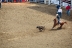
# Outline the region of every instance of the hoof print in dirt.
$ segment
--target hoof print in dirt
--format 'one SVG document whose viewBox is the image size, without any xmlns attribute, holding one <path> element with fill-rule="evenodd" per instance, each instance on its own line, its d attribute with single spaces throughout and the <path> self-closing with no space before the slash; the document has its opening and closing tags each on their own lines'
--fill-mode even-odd
<svg viewBox="0 0 72 48">
<path fill-rule="evenodd" d="M 37 26 L 36 28 L 40 29 L 39 30 L 39 32 L 41 32 L 45 30 L 45 26 Z"/>
</svg>

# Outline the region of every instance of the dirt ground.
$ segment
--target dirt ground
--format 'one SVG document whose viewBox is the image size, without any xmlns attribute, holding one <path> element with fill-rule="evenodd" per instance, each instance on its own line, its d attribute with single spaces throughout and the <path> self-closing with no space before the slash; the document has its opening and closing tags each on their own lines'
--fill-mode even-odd
<svg viewBox="0 0 72 48">
<path fill-rule="evenodd" d="M 55 17 L 56 9 L 54 5 L 49 6 L 49 5 L 40 4 L 38 3 L 39 4 L 35 3 L 2 3 L 2 8 L 0 10 L 0 48 L 72 48 L 72 15 L 71 13 L 71 16 L 67 16 L 66 14 L 66 10 L 64 9 L 63 8 L 63 12 L 61 20 L 65 21 L 68 23 L 64 25 L 62 29 L 59 30 L 55 29 L 59 26 L 55 27 L 54 31 L 53 29 L 52 31 L 51 29 L 53 25 L 53 20 Z M 46 30 L 45 28 L 45 31 L 41 32 L 40 33 L 38 29 L 36 29 L 36 26 L 41 26 L 39 25 L 45 26 Z M 70 12 L 72 13 L 72 11 Z"/>
</svg>

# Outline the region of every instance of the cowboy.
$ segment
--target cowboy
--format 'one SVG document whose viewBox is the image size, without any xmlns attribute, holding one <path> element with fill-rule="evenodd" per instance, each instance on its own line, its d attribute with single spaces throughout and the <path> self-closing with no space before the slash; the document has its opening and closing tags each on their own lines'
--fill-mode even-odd
<svg viewBox="0 0 72 48">
<path fill-rule="evenodd" d="M 70 16 L 70 10 L 71 8 L 69 4 L 67 7 L 66 5 L 67 15 Z"/>
<path fill-rule="evenodd" d="M 58 12 L 58 10 L 60 6 L 61 5 L 58 5 L 56 6 L 57 10 Z"/>
<path fill-rule="evenodd" d="M 57 13 L 56 15 L 57 23 L 60 24 L 60 17 Z"/>
<path fill-rule="evenodd" d="M 62 16 L 62 8 L 60 6 L 57 13 L 60 17 L 61 19 Z"/>
</svg>

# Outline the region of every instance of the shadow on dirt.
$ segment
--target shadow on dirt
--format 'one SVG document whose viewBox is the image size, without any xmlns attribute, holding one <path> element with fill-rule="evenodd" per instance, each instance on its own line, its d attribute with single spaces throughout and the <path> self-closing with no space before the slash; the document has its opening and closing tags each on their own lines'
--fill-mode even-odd
<svg viewBox="0 0 72 48">
<path fill-rule="evenodd" d="M 59 27 L 55 29 L 51 29 L 48 31 L 55 31 L 64 29 L 66 28 L 59 28 Z"/>
</svg>

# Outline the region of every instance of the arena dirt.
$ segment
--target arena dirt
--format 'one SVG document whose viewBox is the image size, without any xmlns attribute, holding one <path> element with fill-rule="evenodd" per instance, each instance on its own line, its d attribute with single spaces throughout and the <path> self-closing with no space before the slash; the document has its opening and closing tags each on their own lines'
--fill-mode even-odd
<svg viewBox="0 0 72 48">
<path fill-rule="evenodd" d="M 71 16 L 67 16 L 66 13 L 66 11 L 63 7 L 63 12 L 61 20 L 64 21 L 65 21 L 68 23 L 64 25 L 62 29 L 59 30 L 55 28 L 59 27 L 58 26 L 53 29 L 55 30 L 51 30 L 51 29 L 53 25 L 53 19 L 55 18 L 56 10 L 55 5 L 49 5 L 51 6 L 47 5 L 34 3 L 30 3 L 26 2 L 28 3 L 2 3 L 2 8 L 0 10 L 0 48 L 72 48 L 72 13 Z M 41 32 L 40 33 L 38 29 L 36 29 L 36 26 L 42 26 L 40 25 L 45 26 L 46 30 L 45 28 L 45 31 Z"/>
</svg>

